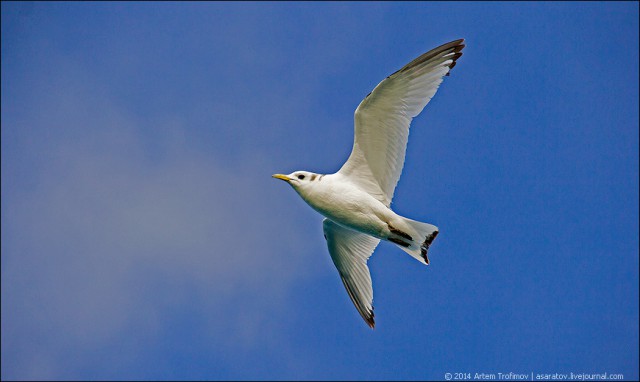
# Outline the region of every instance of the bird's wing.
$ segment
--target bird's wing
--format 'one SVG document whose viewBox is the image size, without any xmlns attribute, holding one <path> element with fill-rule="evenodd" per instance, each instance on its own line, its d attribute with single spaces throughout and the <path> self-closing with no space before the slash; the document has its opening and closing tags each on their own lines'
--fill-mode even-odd
<svg viewBox="0 0 640 382">
<path fill-rule="evenodd" d="M 354 114 L 355 131 L 354 144 L 350 157 L 338 172 L 347 176 L 354 182 L 386 205 L 390 205 L 395 189 L 403 168 L 410 124 L 413 118 L 419 114 L 434 95 L 443 79 L 455 65 L 464 47 L 464 40 L 460 39 L 443 45 L 420 56 L 379 83 L 369 95 L 360 103 Z"/>
<path fill-rule="evenodd" d="M 341 226 L 328 219 L 324 219 L 323 224 L 324 233 L 332 260 L 338 270 L 343 283 L 353 303 L 362 317 L 372 329 L 375 325 L 372 302 L 373 298 L 372 282 L 367 262 L 380 240 L 370 236 Z"/>
</svg>

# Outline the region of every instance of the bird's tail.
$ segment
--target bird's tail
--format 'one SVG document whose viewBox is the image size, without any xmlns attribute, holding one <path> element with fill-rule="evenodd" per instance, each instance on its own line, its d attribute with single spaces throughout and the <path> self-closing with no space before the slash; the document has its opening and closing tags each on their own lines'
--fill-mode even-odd
<svg viewBox="0 0 640 382">
<path fill-rule="evenodd" d="M 429 260 L 427 255 L 430 245 L 439 233 L 438 228 L 433 225 L 416 221 L 406 218 L 402 218 L 403 227 L 390 227 L 391 235 L 388 239 L 416 259 L 425 264 L 429 265 Z"/>
</svg>

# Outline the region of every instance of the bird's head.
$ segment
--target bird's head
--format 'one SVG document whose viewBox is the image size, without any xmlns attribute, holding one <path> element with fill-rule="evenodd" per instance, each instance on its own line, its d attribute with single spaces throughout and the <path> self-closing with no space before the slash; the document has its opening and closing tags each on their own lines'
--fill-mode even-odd
<svg viewBox="0 0 640 382">
<path fill-rule="evenodd" d="M 302 192 L 318 180 L 322 175 L 321 175 L 306 171 L 296 171 L 292 173 L 287 175 L 281 174 L 275 174 L 271 177 L 283 180 L 290 184 L 298 193 Z"/>
</svg>

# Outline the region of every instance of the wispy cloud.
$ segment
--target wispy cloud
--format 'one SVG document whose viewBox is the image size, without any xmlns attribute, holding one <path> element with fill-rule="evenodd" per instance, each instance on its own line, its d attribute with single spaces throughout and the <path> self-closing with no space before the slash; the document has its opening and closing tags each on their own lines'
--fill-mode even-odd
<svg viewBox="0 0 640 382">
<path fill-rule="evenodd" d="M 52 62 L 54 69 L 46 81 L 29 94 L 29 104 L 38 111 L 30 115 L 4 115 L 3 130 L 13 143 L 3 154 L 3 169 L 21 161 L 24 174 L 13 169 L 3 173 L 2 248 L 3 378 L 74 378 L 87 355 L 114 343 L 125 342 L 132 334 L 155 342 L 173 330 L 167 315 L 181 315 L 180 309 L 201 314 L 192 321 L 201 327 L 203 338 L 214 338 L 232 349 L 254 346 L 262 331 L 283 325 L 274 319 L 290 313 L 282 302 L 293 282 L 306 275 L 299 249 L 303 240 L 294 210 L 286 207 L 281 185 L 270 178 L 276 164 L 258 150 L 234 155 L 235 161 L 222 161 L 223 155 L 211 155 L 189 141 L 185 118 L 174 116 L 158 124 L 158 118 L 134 116 L 99 88 L 102 84 L 81 68 L 62 57 Z M 225 120 L 226 126 L 210 126 L 220 132 L 238 127 Z M 136 344 L 122 350 L 123 360 L 136 350 Z M 274 217 L 288 217 L 292 224 L 282 227 Z M 158 131 L 147 140 L 142 131 Z"/>
</svg>

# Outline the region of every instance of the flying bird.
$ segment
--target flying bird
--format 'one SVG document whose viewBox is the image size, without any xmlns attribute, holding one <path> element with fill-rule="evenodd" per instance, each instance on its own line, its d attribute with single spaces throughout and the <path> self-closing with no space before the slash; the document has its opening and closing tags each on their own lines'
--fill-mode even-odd
<svg viewBox="0 0 640 382">
<path fill-rule="evenodd" d="M 351 300 L 364 320 L 371 328 L 375 327 L 372 283 L 367 262 L 380 240 L 389 241 L 422 263 L 429 265 L 428 250 L 439 231 L 436 226 L 402 217 L 391 210 L 390 206 L 404 163 L 410 123 L 421 112 L 434 95 L 441 83 L 462 55 L 465 39 L 459 39 L 442 45 L 423 54 L 383 80 L 361 101 L 354 114 L 355 136 L 351 154 L 340 170 L 333 174 L 318 174 L 306 171 L 296 171 L 287 175 L 274 173 L 273 178 L 284 180 L 315 210 L 324 216 L 323 228 L 330 255 Z"/>
</svg>

